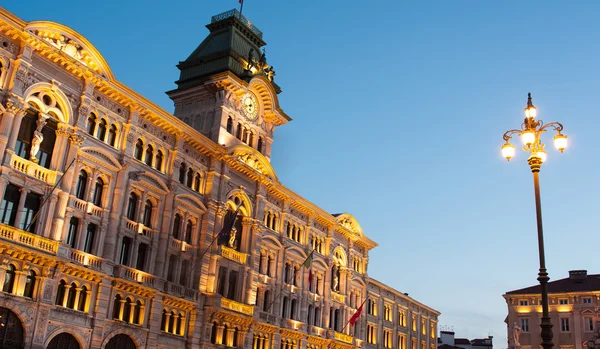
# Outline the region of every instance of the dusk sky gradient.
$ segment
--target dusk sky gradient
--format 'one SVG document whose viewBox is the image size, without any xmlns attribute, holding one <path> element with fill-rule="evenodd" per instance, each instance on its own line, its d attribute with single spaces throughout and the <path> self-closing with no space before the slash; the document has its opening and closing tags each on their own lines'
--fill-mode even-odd
<svg viewBox="0 0 600 349">
<path fill-rule="evenodd" d="M 502 293 L 537 283 L 538 257 L 532 177 L 522 151 L 509 163 L 499 155 L 503 132 L 521 125 L 528 91 L 532 93 L 540 120 L 562 122 L 571 145 L 562 155 L 552 147 L 552 134 L 544 135 L 550 151 L 540 174 L 548 272 L 552 280 L 568 277 L 568 269 L 587 269 L 591 273 L 600 273 L 595 257 L 599 247 L 598 114 L 600 76 L 600 1 L 382 1 L 304 1 L 246 0 L 243 14 L 265 33 L 267 61 L 275 67 L 281 106 L 294 120 L 276 130 L 271 160 L 280 182 L 331 213 L 348 212 L 355 216 L 367 235 L 381 245 L 370 252 L 369 275 L 442 312 L 439 325 L 453 327 L 457 337 L 475 338 L 493 335 L 495 348 L 506 348 L 506 306 Z M 0 4 L 26 21 L 47 20 L 65 24 L 86 37 L 106 59 L 116 78 L 172 113 L 173 105 L 164 92 L 173 89 L 180 73 L 175 65 L 186 58 L 207 35 L 211 16 L 239 6 L 237 0 L 191 1 L 69 1 L 53 2 L 10 0 Z"/>
</svg>

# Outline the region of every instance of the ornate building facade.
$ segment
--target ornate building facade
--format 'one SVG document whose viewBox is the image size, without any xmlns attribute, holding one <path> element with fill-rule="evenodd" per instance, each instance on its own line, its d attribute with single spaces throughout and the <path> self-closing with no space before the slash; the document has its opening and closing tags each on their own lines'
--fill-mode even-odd
<svg viewBox="0 0 600 349">
<path fill-rule="evenodd" d="M 369 348 L 435 349 L 439 312 L 367 276 L 368 254 L 375 246 L 351 214 L 330 214 L 280 184 L 270 162 L 274 130 L 292 119 L 279 106 L 275 72 L 259 49 L 265 45 L 261 32 L 235 10 L 211 18 L 208 37 L 178 68 L 182 71 L 175 90 L 168 92 L 176 107 L 172 115 L 116 80 L 103 56 L 86 39 L 68 27 L 48 21 L 26 22 L 0 7 L 0 153 L 3 159 L 0 174 L 0 287 L 0 348 L 224 348 L 282 349 Z M 216 236 L 235 213 L 239 215 L 225 244 L 215 244 Z M 363 303 L 364 311 L 353 327 L 347 322 Z"/>
<path fill-rule="evenodd" d="M 600 347 L 600 274 L 588 275 L 586 270 L 569 271 L 569 277 L 548 282 L 549 304 L 549 309 L 552 326 L 554 348 L 560 349 L 590 349 Z M 541 337 L 540 328 L 542 312 L 540 286 L 538 285 L 507 292 L 504 296 L 508 307 L 508 315 L 506 319 L 508 330 L 509 347 L 519 347 L 523 349 L 541 348 Z"/>
</svg>

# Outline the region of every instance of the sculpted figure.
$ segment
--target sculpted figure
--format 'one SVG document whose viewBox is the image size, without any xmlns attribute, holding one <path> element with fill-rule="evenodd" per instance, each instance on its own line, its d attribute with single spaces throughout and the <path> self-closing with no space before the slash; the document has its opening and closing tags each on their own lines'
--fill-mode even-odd
<svg viewBox="0 0 600 349">
<path fill-rule="evenodd" d="M 230 232 L 229 241 L 228 243 L 229 247 L 234 248 L 235 248 L 235 244 L 236 236 L 237 231 L 236 228 L 232 228 Z"/>
<path fill-rule="evenodd" d="M 39 160 L 36 157 L 37 153 L 39 152 L 40 146 L 43 140 L 43 136 L 42 132 L 43 128 L 47 123 L 45 117 L 40 116 L 36 122 L 37 126 L 31 143 L 30 158 L 31 161 L 36 162 Z"/>
<path fill-rule="evenodd" d="M 512 340 L 512 343 L 514 347 L 520 347 L 520 343 L 519 338 L 520 340 L 520 334 L 522 329 L 518 326 L 516 322 L 514 322 L 512 327 L 511 328 L 511 335 L 509 339 L 510 340 Z"/>
</svg>

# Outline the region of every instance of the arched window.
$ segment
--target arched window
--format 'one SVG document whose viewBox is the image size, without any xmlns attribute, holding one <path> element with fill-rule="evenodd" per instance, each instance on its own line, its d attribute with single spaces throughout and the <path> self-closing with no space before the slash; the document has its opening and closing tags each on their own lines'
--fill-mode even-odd
<svg viewBox="0 0 600 349">
<path fill-rule="evenodd" d="M 162 172 L 163 160 L 163 152 L 160 150 L 158 151 L 157 152 L 155 166 L 155 167 L 157 170 Z"/>
<path fill-rule="evenodd" d="M 238 123 L 236 133 L 236 138 L 237 138 L 241 140 L 242 138 L 242 127 L 241 123 Z"/>
<path fill-rule="evenodd" d="M 88 128 L 87 130 L 90 135 L 94 136 L 95 132 L 96 123 L 97 119 L 96 115 L 93 113 L 91 113 L 88 117 Z"/>
<path fill-rule="evenodd" d="M 227 345 L 227 341 L 228 329 L 229 329 L 227 325 L 223 325 L 223 330 L 221 342 L 223 345 Z"/>
<path fill-rule="evenodd" d="M 97 138 L 103 141 L 105 140 L 106 135 L 108 126 L 106 121 L 105 119 L 101 119 L 99 123 L 98 133 Z"/>
<path fill-rule="evenodd" d="M 263 149 L 262 150 L 263 146 L 263 138 L 260 136 L 259 135 L 257 146 L 257 150 L 262 153 Z"/>
<path fill-rule="evenodd" d="M 283 300 L 282 308 L 282 312 L 281 317 L 283 318 L 287 318 L 287 313 L 286 311 L 288 307 L 289 301 L 288 297 L 284 297 Z"/>
<path fill-rule="evenodd" d="M 186 243 L 191 244 L 192 244 L 192 231 L 193 225 L 192 221 L 188 221 L 186 227 L 186 232 L 185 239 Z"/>
<path fill-rule="evenodd" d="M 246 143 L 247 144 L 248 144 L 248 140 L 249 132 L 247 128 L 245 127 L 244 126 L 243 132 L 242 141 Z"/>
<path fill-rule="evenodd" d="M 9 264 L 7 269 L 4 283 L 2 291 L 8 293 L 13 293 L 14 284 L 15 276 L 15 269 L 14 265 L 10 264 Z"/>
<path fill-rule="evenodd" d="M 181 216 L 178 214 L 176 214 L 174 220 L 172 234 L 174 238 L 179 240 L 180 238 L 181 220 Z"/>
<path fill-rule="evenodd" d="M 129 197 L 127 211 L 127 218 L 130 220 L 135 221 L 135 217 L 137 209 L 138 198 L 136 194 L 135 193 L 131 193 Z"/>
<path fill-rule="evenodd" d="M 320 327 L 321 325 L 320 312 L 320 308 L 318 307 L 316 307 L 314 313 L 314 326 Z"/>
<path fill-rule="evenodd" d="M 104 180 L 103 182 L 102 178 L 98 177 L 95 184 L 93 196 L 93 204 L 99 207 L 101 206 L 102 201 L 102 197 L 104 185 Z"/>
<path fill-rule="evenodd" d="M 153 207 L 151 201 L 147 200 L 144 207 L 143 220 L 143 225 L 149 228 L 153 227 L 152 226 L 152 211 Z"/>
<path fill-rule="evenodd" d="M 143 152 L 144 144 L 143 146 L 143 141 L 140 139 L 137 140 L 135 147 L 134 156 L 137 160 L 142 161 Z"/>
<path fill-rule="evenodd" d="M 77 307 L 77 310 L 82 311 L 86 311 L 87 295 L 88 290 L 87 286 L 82 286 L 81 289 L 79 297 L 79 303 Z"/>
<path fill-rule="evenodd" d="M 176 328 L 176 334 L 178 335 L 182 335 L 184 334 L 183 329 L 183 327 L 185 323 L 185 315 L 182 313 L 179 314 L 178 322 Z M 234 340 L 235 342 L 235 338 L 234 336 Z M 235 348 L 235 345 L 234 346 Z"/>
<path fill-rule="evenodd" d="M 130 322 L 131 308 L 133 301 L 133 299 L 129 297 L 128 297 L 123 305 L 123 316 L 121 320 L 126 322 Z"/>
<path fill-rule="evenodd" d="M 313 321 L 315 320 L 313 318 L 314 314 L 313 305 L 309 305 L 308 308 L 306 323 L 310 326 L 312 326 L 314 325 Z"/>
<path fill-rule="evenodd" d="M 152 166 L 153 157 L 154 153 L 154 149 L 152 145 L 148 145 L 145 156 L 145 162 L 148 166 Z"/>
<path fill-rule="evenodd" d="M 161 324 L 161 328 L 160 326 L 161 331 L 166 331 L 167 319 L 167 315 L 168 313 L 166 309 L 163 309 L 162 313 Z"/>
<path fill-rule="evenodd" d="M 231 116 L 229 116 L 227 122 L 227 124 L 226 129 L 228 133 L 232 134 L 233 132 L 233 120 Z"/>
<path fill-rule="evenodd" d="M 169 265 L 167 275 L 167 281 L 172 282 L 174 281 L 175 277 L 175 272 L 177 265 L 178 259 L 175 255 L 171 255 L 169 258 Z"/>
<path fill-rule="evenodd" d="M 171 333 L 175 333 L 174 328 L 176 324 L 175 319 L 176 314 L 173 310 L 170 315 L 171 315 L 169 319 L 169 332 Z"/>
<path fill-rule="evenodd" d="M 273 257 L 270 255 L 269 254 L 267 261 L 267 275 L 271 277 L 272 275 L 272 268 L 271 266 L 273 261 Z"/>
<path fill-rule="evenodd" d="M 190 188 L 192 188 L 193 181 L 193 177 L 194 173 L 192 169 L 193 168 L 189 168 L 187 175 L 187 186 Z"/>
<path fill-rule="evenodd" d="M 75 194 L 77 198 L 83 200 L 85 196 L 87 182 L 88 176 L 86 172 L 82 170 L 81 170 L 79 174 L 78 180 L 76 186 L 76 192 Z"/>
<path fill-rule="evenodd" d="M 75 300 L 77 293 L 77 284 L 73 283 L 70 286 L 67 301 L 67 307 L 71 309 L 75 309 Z"/>
<path fill-rule="evenodd" d="M 213 322 L 211 332 L 211 343 L 216 344 L 217 344 L 216 340 L 217 338 L 217 334 L 218 326 L 219 326 L 217 322 Z"/>
<path fill-rule="evenodd" d="M 36 282 L 36 275 L 35 271 L 31 270 L 30 270 L 26 278 L 26 280 L 23 297 L 33 298 Z"/>
<path fill-rule="evenodd" d="M 248 140 L 247 144 L 252 147 L 253 144 L 254 134 L 252 131 L 250 131 L 248 136 Z"/>
<path fill-rule="evenodd" d="M 185 163 L 182 163 L 179 170 L 179 182 L 184 185 L 185 185 L 185 180 L 187 167 Z"/>
<path fill-rule="evenodd" d="M 123 304 L 121 295 L 117 294 L 115 297 L 114 303 L 113 306 L 113 319 L 115 319 L 119 320 L 120 318 L 120 313 L 122 304 L 122 302 Z"/>
<path fill-rule="evenodd" d="M 116 125 L 112 124 L 109 130 L 108 141 L 107 139 L 108 144 L 114 147 L 115 147 L 116 143 L 117 133 L 117 129 Z"/>
<path fill-rule="evenodd" d="M 238 328 L 236 326 L 233 331 L 232 346 L 233 348 L 237 347 Z"/>
<path fill-rule="evenodd" d="M 193 189 L 199 192 L 201 191 L 201 177 L 200 173 L 196 173 L 194 183 L 194 187 Z"/>
<path fill-rule="evenodd" d="M 133 323 L 139 325 L 141 325 L 143 322 L 141 309 L 142 305 L 141 301 L 139 300 L 134 304 L 133 319 Z"/>
<path fill-rule="evenodd" d="M 55 304 L 61 306 L 63 305 L 63 302 L 66 289 L 66 281 L 61 279 L 58 285 L 58 286 Z"/>
</svg>

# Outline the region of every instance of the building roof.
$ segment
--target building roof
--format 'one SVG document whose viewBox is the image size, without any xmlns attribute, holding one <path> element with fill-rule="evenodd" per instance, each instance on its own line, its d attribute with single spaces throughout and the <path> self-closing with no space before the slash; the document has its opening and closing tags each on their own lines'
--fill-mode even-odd
<svg viewBox="0 0 600 349">
<path fill-rule="evenodd" d="M 474 339 L 471 341 L 471 345 L 476 346 L 487 346 L 492 347 L 493 345 L 490 338 L 486 338 L 484 339 Z"/>
<path fill-rule="evenodd" d="M 569 271 L 569 277 L 549 282 L 548 285 L 548 293 L 558 293 L 579 292 L 600 291 L 600 274 L 596 274 L 588 275 L 586 270 Z M 538 285 L 528 287 L 507 292 L 505 294 L 541 294 L 541 286 Z"/>
<path fill-rule="evenodd" d="M 456 344 L 466 345 L 470 345 L 471 343 L 469 339 L 463 338 L 455 338 L 455 344 L 458 345 Z"/>
<path fill-rule="evenodd" d="M 454 346 L 453 346 L 446 344 L 440 344 L 442 345 L 438 345 L 438 349 L 465 349 L 460 347 Z"/>
</svg>

